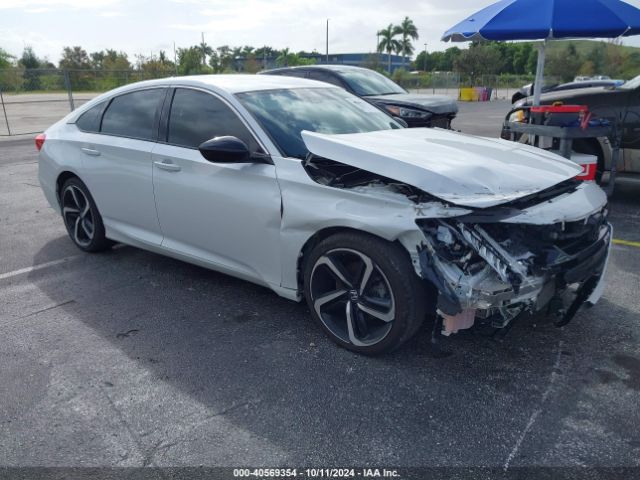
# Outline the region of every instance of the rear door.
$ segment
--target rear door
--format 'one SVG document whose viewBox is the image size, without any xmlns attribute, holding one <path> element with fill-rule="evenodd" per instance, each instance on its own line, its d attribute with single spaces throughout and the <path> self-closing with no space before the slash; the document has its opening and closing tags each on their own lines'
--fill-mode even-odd
<svg viewBox="0 0 640 480">
<path fill-rule="evenodd" d="M 156 211 L 153 193 L 151 152 L 156 142 L 160 109 L 166 93 L 166 88 L 153 88 L 131 92 L 115 97 L 106 105 L 99 122 L 93 124 L 97 132 L 87 132 L 79 146 L 83 160 L 83 180 L 87 185 L 103 218 L 109 238 L 128 242 L 160 245 L 162 237 Z M 90 125 L 97 120 L 89 116 L 85 125 Z M 84 125 L 82 117 L 78 121 L 79 129 Z"/>
<path fill-rule="evenodd" d="M 206 263 L 219 270 L 263 283 L 280 284 L 280 246 L 281 198 L 274 165 L 261 163 L 212 163 L 204 159 L 197 148 L 201 143 L 217 136 L 231 135 L 242 139 L 253 152 L 262 150 L 254 135 L 225 100 L 206 91 L 187 88 L 176 88 L 172 98 L 170 111 L 165 123 L 163 112 L 163 136 L 153 152 L 153 180 L 158 215 L 164 236 L 163 246 L 170 250 Z"/>
</svg>

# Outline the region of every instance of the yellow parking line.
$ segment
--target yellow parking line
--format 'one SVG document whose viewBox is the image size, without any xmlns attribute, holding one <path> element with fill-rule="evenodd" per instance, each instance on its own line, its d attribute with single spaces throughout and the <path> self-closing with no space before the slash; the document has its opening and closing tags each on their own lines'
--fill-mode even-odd
<svg viewBox="0 0 640 480">
<path fill-rule="evenodd" d="M 614 238 L 613 243 L 617 245 L 621 245 L 633 247 L 640 248 L 640 242 L 627 241 L 625 240 L 615 239 Z"/>
</svg>

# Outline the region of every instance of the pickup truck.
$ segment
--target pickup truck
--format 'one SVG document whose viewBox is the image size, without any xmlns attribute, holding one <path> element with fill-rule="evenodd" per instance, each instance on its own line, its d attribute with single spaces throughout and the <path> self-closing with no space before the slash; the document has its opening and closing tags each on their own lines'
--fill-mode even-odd
<svg viewBox="0 0 640 480">
<path fill-rule="evenodd" d="M 605 118 L 620 125 L 622 129 L 622 147 L 625 151 L 622 163 L 618 165 L 618 172 L 633 173 L 640 173 L 640 75 L 619 86 L 598 87 L 548 92 L 543 94 L 541 98 L 541 105 L 549 105 L 560 102 L 566 105 L 587 105 L 595 118 Z M 606 138 L 579 140 L 574 142 L 574 148 L 576 152 L 598 156 L 598 176 L 611 169 L 611 152 L 610 139 Z M 515 103 L 514 108 L 531 105 L 534 97 L 527 97 Z"/>
</svg>

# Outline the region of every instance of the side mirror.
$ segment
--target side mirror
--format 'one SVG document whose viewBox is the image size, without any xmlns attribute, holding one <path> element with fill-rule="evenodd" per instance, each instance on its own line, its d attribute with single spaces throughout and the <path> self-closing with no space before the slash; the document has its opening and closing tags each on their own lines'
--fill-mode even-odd
<svg viewBox="0 0 640 480">
<path fill-rule="evenodd" d="M 250 163 L 254 162 L 251 156 L 248 146 L 241 140 L 233 136 L 221 136 L 203 142 L 198 148 L 204 158 L 211 162 L 220 163 Z"/>
</svg>

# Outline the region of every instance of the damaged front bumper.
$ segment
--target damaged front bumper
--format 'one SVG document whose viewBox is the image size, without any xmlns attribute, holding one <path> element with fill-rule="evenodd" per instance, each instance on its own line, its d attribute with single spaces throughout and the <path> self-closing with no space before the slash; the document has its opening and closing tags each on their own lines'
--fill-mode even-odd
<svg viewBox="0 0 640 480">
<path fill-rule="evenodd" d="M 546 308 L 548 313 L 556 316 L 558 326 L 568 323 L 584 302 L 596 303 L 604 287 L 602 283 L 612 238 L 612 227 L 606 220 L 606 210 L 582 220 L 566 224 L 535 226 L 518 224 L 482 223 L 467 223 L 463 219 L 418 220 L 425 239 L 418 253 L 422 278 L 435 285 L 439 292 L 437 308 L 445 320 L 445 331 L 455 332 L 459 328 L 468 328 L 474 319 L 498 328 L 505 327 L 522 312 L 539 312 Z M 447 319 L 452 327 L 447 330 Z"/>
</svg>

